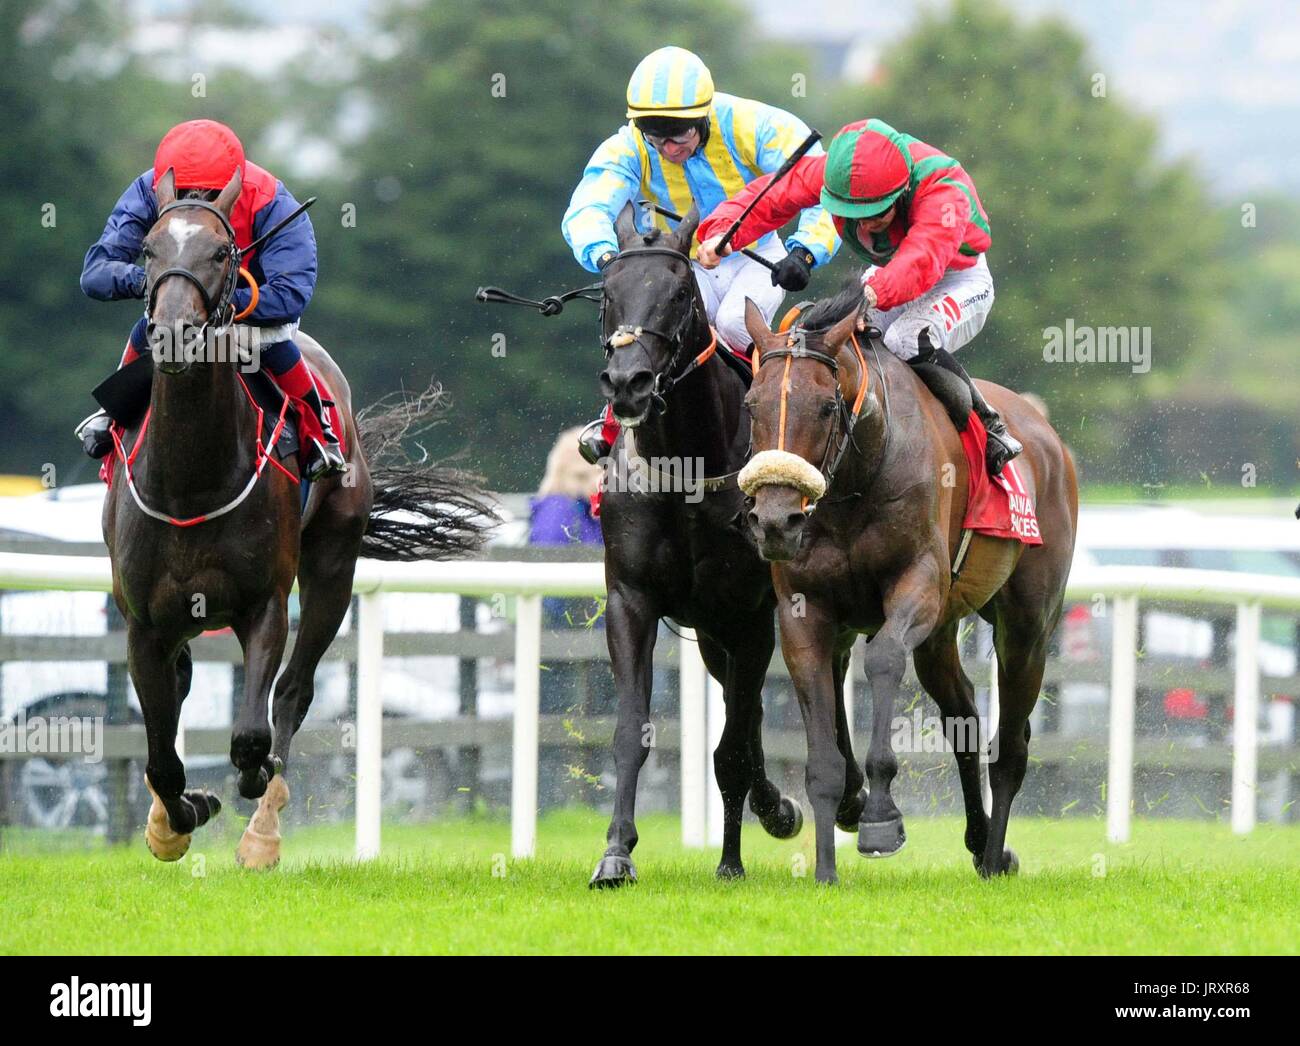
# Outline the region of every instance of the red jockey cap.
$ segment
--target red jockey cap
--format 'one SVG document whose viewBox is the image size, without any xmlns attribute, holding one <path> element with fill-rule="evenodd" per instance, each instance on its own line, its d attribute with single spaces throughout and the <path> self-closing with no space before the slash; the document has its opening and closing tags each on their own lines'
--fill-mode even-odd
<svg viewBox="0 0 1300 1046">
<path fill-rule="evenodd" d="M 236 134 L 227 125 L 211 120 L 201 119 L 184 122 L 173 127 L 161 140 L 154 160 L 154 186 L 171 167 L 175 172 L 176 189 L 223 189 L 237 169 L 244 174 L 245 158 L 243 146 Z"/>
</svg>

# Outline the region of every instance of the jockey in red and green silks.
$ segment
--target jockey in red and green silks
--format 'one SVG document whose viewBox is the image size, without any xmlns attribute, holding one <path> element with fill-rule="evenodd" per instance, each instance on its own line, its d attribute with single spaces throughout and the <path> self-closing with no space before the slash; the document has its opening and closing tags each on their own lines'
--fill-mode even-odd
<svg viewBox="0 0 1300 1046">
<path fill-rule="evenodd" d="M 598 146 L 588 162 L 562 221 L 562 231 L 578 262 L 591 272 L 600 271 L 619 251 L 614 222 L 627 202 L 645 199 L 683 216 L 694 206 L 705 217 L 730 196 L 779 168 L 809 134 L 808 126 L 789 112 L 760 102 L 715 91 L 711 73 L 697 55 L 676 46 L 652 51 L 635 69 L 627 87 L 627 123 Z M 705 309 L 723 347 L 747 356 L 751 343 L 744 324 L 745 299 L 750 297 L 770 321 L 787 291 L 804 289 L 813 267 L 829 262 L 840 244 L 829 216 L 815 199 L 799 216 L 797 227 L 784 243 L 770 230 L 753 244 L 756 252 L 773 263 L 773 271 L 740 254 L 711 270 L 693 266 Z M 604 422 L 588 426 L 579 442 L 584 456 L 593 462 L 608 454 L 619 427 L 607 409 Z M 638 214 L 638 228 L 647 232 L 650 220 L 666 231 L 677 223 L 658 214 Z"/>
<path fill-rule="evenodd" d="M 985 255 L 991 244 L 990 224 L 971 177 L 959 163 L 939 150 L 874 118 L 848 124 L 834 137 L 825 155 L 805 157 L 755 205 L 722 255 L 728 255 L 778 227 L 816 200 L 832 215 L 839 235 L 867 265 L 861 275 L 865 305 L 873 324 L 884 332 L 884 346 L 911 366 L 942 403 L 960 432 L 973 408 L 988 433 L 986 453 L 989 472 L 994 475 L 1023 449 L 953 355 L 982 329 L 994 302 L 994 288 Z M 699 228 L 698 262 L 706 267 L 719 264 L 718 244 L 726 231 L 771 179 L 764 177 L 718 206 Z"/>
<path fill-rule="evenodd" d="M 214 199 L 238 170 L 242 175 L 242 190 L 229 218 L 239 247 L 244 248 L 296 210 L 299 203 L 274 175 L 246 159 L 241 141 L 229 127 L 211 120 L 192 120 L 173 127 L 159 143 L 153 166 L 127 188 L 113 209 L 102 234 L 86 255 L 80 284 L 85 294 L 98 300 L 143 299 L 146 295 L 146 270 L 137 262 L 144 238 L 159 218 L 155 185 L 172 169 L 178 198 Z M 259 353 L 259 360 L 287 395 L 311 410 L 301 410 L 304 444 L 315 450 L 305 470 L 310 479 L 343 470 L 344 463 L 316 384 L 293 337 L 316 284 L 317 252 L 312 224 L 304 213 L 241 262 L 258 283 L 258 305 L 236 328 L 243 327 Z M 77 428 L 88 454 L 102 458 L 112 447 L 108 419 L 101 410 Z M 119 366 L 129 365 L 148 349 L 146 318 L 141 316 L 131 332 Z M 237 314 L 251 302 L 252 290 L 240 286 L 232 299 Z"/>
</svg>

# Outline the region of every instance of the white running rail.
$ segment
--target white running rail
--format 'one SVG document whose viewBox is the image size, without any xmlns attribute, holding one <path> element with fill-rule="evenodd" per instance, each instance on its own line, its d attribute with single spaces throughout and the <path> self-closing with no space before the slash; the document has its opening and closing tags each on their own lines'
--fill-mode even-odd
<svg viewBox="0 0 1300 1046">
<path fill-rule="evenodd" d="M 364 860 L 379 855 L 382 730 L 383 597 L 387 593 L 439 593 L 518 597 L 515 639 L 515 710 L 513 727 L 512 850 L 516 857 L 533 856 L 536 844 L 541 597 L 604 595 L 603 563 L 475 561 L 393 564 L 362 560 L 358 565 L 353 590 L 361 597 L 357 625 L 356 856 Z M 1236 629 L 1231 824 L 1236 833 L 1250 832 L 1256 821 L 1256 764 L 1260 622 L 1263 608 L 1300 610 L 1300 579 L 1205 570 L 1109 566 L 1076 569 L 1066 589 L 1070 599 L 1091 601 L 1101 596 L 1112 603 L 1112 658 L 1106 830 L 1112 842 L 1127 841 L 1131 825 L 1138 612 L 1139 600 L 1167 600 L 1236 607 Z M 720 703 L 707 684 L 704 666 L 688 634 L 682 645 L 681 674 L 682 831 L 685 844 L 696 847 L 717 836 L 717 812 L 710 808 L 709 708 Z M 111 576 L 108 558 L 0 553 L 0 590 L 110 591 Z"/>
</svg>

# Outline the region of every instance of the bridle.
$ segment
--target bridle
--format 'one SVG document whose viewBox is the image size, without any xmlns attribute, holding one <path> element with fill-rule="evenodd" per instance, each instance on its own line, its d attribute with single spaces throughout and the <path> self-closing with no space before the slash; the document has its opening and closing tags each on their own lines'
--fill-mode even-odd
<svg viewBox="0 0 1300 1046">
<path fill-rule="evenodd" d="M 204 336 L 211 326 L 218 334 L 256 308 L 257 294 L 256 282 L 240 264 L 244 253 L 237 245 L 235 232 L 229 218 L 218 208 L 209 202 L 198 199 L 184 199 L 172 202 L 159 211 L 156 224 L 168 214 L 181 209 L 201 209 L 215 215 L 221 222 L 227 236 L 227 256 L 220 289 L 215 299 L 200 278 L 188 268 L 176 266 L 166 269 L 154 278 L 148 290 L 145 313 L 146 323 L 152 325 L 152 315 L 160 288 L 168 278 L 179 277 L 187 280 L 197 288 L 204 304 L 206 318 L 198 333 Z M 233 297 L 242 271 L 245 275 L 249 284 L 253 289 L 253 298 L 248 307 L 237 315 L 234 310 Z"/>
<path fill-rule="evenodd" d="M 858 371 L 858 391 L 851 406 L 845 399 L 839 381 L 839 364 L 836 358 L 828 353 L 807 347 L 803 342 L 807 332 L 797 326 L 788 333 L 785 347 L 756 353 L 755 377 L 762 366 L 775 359 L 785 359 L 781 383 L 777 450 L 784 452 L 788 407 L 787 402 L 790 386 L 789 376 L 794 359 L 811 359 L 828 367 L 835 378 L 835 413 L 837 424 L 829 426 L 826 443 L 818 469 L 825 482 L 825 490 L 829 492 L 835 475 L 850 447 L 860 452 L 855 439 L 855 429 L 869 390 L 870 370 L 855 332 L 849 332 Z M 822 499 L 812 501 L 805 495 L 803 499 L 803 511 L 810 516 Z M 867 328 L 867 336 L 875 351 L 875 341 L 881 334 L 876 328 Z M 886 411 L 888 412 L 888 385 L 882 385 L 885 393 Z M 888 438 L 888 416 L 886 412 L 886 440 Z"/>
<path fill-rule="evenodd" d="M 242 266 L 242 261 L 295 220 L 316 202 L 317 198 L 313 196 L 304 201 L 287 216 L 242 249 L 238 245 L 235 230 L 227 215 L 210 202 L 200 199 L 179 199 L 161 208 L 155 221 L 155 226 L 169 213 L 182 209 L 201 209 L 215 215 L 220 221 L 227 237 L 227 262 L 218 296 L 214 299 L 202 281 L 191 270 L 178 266 L 168 268 L 154 278 L 147 291 L 145 315 L 146 323 L 152 323 L 152 314 L 160 286 L 167 278 L 180 277 L 187 280 L 197 288 L 203 300 L 206 313 L 204 323 L 198 332 L 203 335 L 217 321 L 214 331 L 220 332 L 251 314 L 257 308 L 259 293 L 257 282 L 250 272 Z M 241 275 L 246 280 L 251 292 L 250 303 L 236 314 L 233 299 Z"/>
<path fill-rule="evenodd" d="M 603 350 L 607 359 L 612 358 L 616 350 L 635 344 L 647 348 L 641 339 L 646 336 L 656 337 L 673 347 L 673 353 L 666 368 L 655 373 L 651 408 L 661 413 L 667 409 L 666 397 L 673 387 L 713 356 L 717 347 L 717 336 L 710 326 L 710 344 L 682 367 L 682 357 L 686 351 L 686 337 L 689 328 L 697 325 L 702 319 L 699 310 L 700 300 L 697 292 L 693 297 L 692 305 L 671 333 L 667 333 L 640 325 L 621 324 L 606 334 L 605 327 L 605 315 L 608 302 L 608 293 L 602 297 L 600 312 Z M 629 257 L 656 255 L 667 256 L 685 263 L 689 273 L 691 261 L 687 255 L 673 248 L 660 246 L 648 246 L 623 250 L 606 265 L 606 270 Z"/>
</svg>

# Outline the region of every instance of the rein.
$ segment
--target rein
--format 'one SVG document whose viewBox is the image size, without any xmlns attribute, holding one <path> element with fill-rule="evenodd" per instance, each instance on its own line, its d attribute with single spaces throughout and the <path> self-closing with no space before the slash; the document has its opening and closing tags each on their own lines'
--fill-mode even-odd
<svg viewBox="0 0 1300 1046">
<path fill-rule="evenodd" d="M 647 336 L 657 337 L 675 348 L 668 367 L 655 375 L 652 408 L 661 413 L 667 409 L 666 397 L 674 387 L 717 353 L 717 332 L 709 324 L 710 338 L 708 346 L 682 365 L 688 327 L 701 321 L 698 295 L 678 326 L 670 333 L 639 325 L 621 324 L 609 333 L 605 333 L 604 318 L 608 302 L 602 281 L 536 300 L 529 299 L 492 286 L 478 288 L 474 297 L 477 302 L 516 305 L 537 309 L 544 317 L 558 315 L 567 301 L 578 299 L 600 303 L 601 348 L 608 360 L 619 349 L 635 344 L 645 347 L 642 339 Z M 606 265 L 606 269 L 629 258 L 659 255 L 691 264 L 689 256 L 673 248 L 660 246 L 625 248 Z M 700 479 L 700 488 L 709 494 L 734 485 L 741 469 L 726 474 Z M 624 428 L 624 444 L 629 460 L 638 456 L 633 428 Z M 667 477 L 661 470 L 651 470 L 647 462 L 645 469 Z"/>
<path fill-rule="evenodd" d="M 147 516 L 179 528 L 187 528 L 222 516 L 234 510 L 250 495 L 269 461 L 296 485 L 300 483 L 300 479 L 273 458 L 271 453 L 283 434 L 290 401 L 288 395 L 283 398 L 279 414 L 269 440 L 263 443 L 262 435 L 265 412 L 256 401 L 242 375 L 236 374 L 245 393 L 257 412 L 256 467 L 248 482 L 236 497 L 215 510 L 188 518 L 177 518 L 150 507 L 144 501 L 137 488 L 131 467 L 144 444 L 144 438 L 153 412 L 147 412 L 130 453 L 126 452 L 116 425 L 110 429 L 116 451 L 123 464 L 124 476 L 129 490 L 138 508 Z"/>
</svg>

